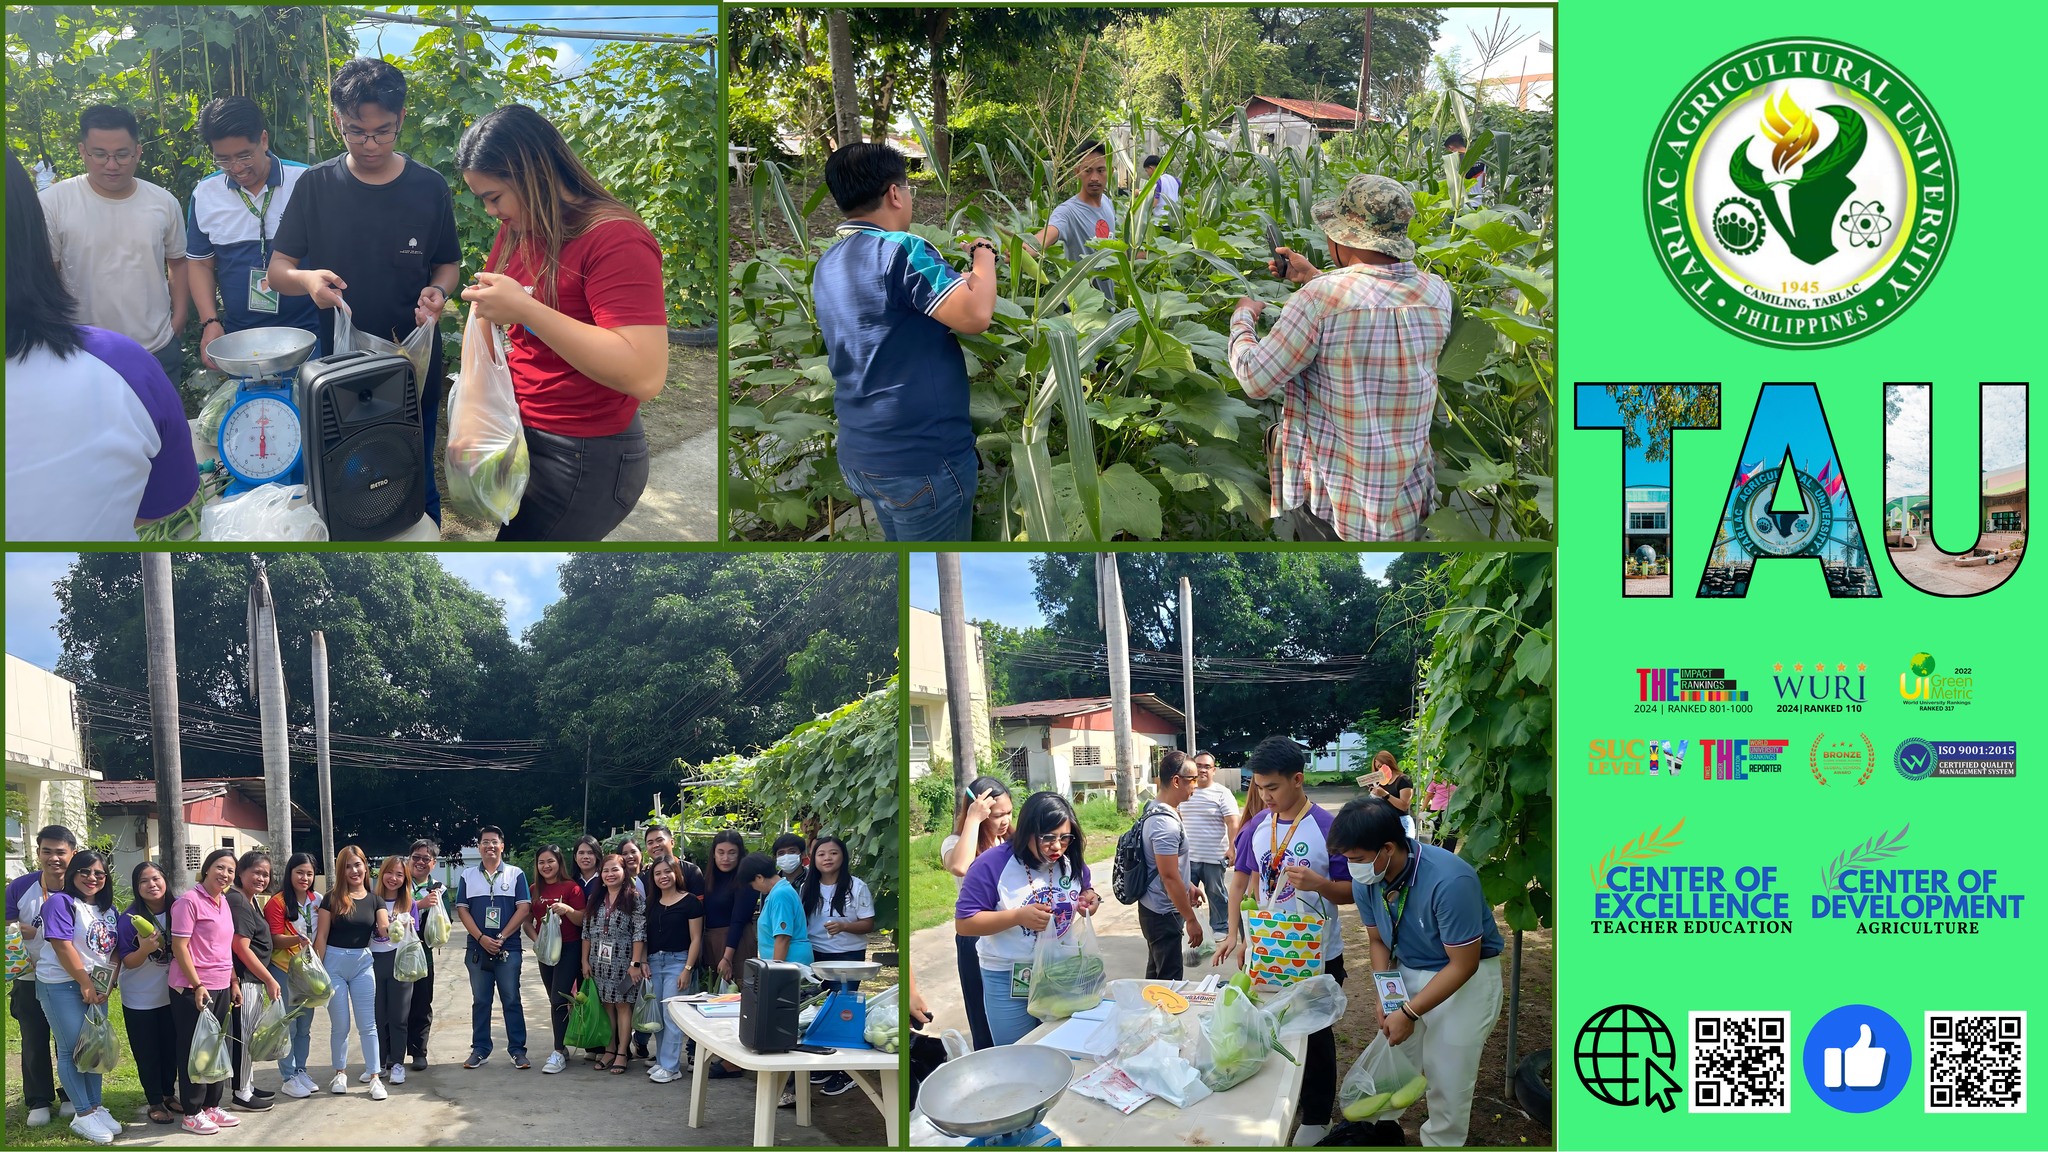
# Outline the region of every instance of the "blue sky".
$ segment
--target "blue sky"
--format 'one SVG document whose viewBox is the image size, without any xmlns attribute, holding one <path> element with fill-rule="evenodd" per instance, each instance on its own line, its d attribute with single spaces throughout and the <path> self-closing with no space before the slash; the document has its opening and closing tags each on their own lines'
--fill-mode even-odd
<svg viewBox="0 0 2048 1152">
<path fill-rule="evenodd" d="M 6 559 L 6 652 L 46 669 L 53 669 L 61 651 L 55 628 L 60 614 L 53 587 L 76 558 L 72 553 L 9 553 Z M 560 598 L 559 568 L 568 555 L 556 553 L 499 552 L 495 553 L 462 552 L 439 555 L 443 568 L 489 596 L 505 603 L 508 630 L 515 640 L 541 615 L 545 608 Z"/>
<path fill-rule="evenodd" d="M 963 602 L 969 619 L 992 621 L 1016 628 L 1034 627 L 1044 623 L 1035 599 L 1035 579 L 1030 567 L 1031 553 L 961 553 Z M 938 603 L 935 555 L 931 553 L 913 553 L 910 558 L 910 604 L 915 607 L 937 612 Z M 1364 552 L 1360 554 L 1361 565 L 1370 576 L 1381 577 L 1398 552 Z"/>
<path fill-rule="evenodd" d="M 1576 389 L 1576 421 L 1582 425 L 1617 425 L 1620 419 L 1618 407 L 1603 386 L 1579 385 Z M 1671 462 L 1669 456 L 1655 464 L 1644 458 L 1648 447 L 1647 438 L 1634 449 L 1625 449 L 1624 484 L 1671 486 Z"/>
<path fill-rule="evenodd" d="M 564 30 L 657 32 L 681 34 L 716 32 L 716 8 L 684 4 L 658 4 L 645 7 L 643 16 L 633 9 L 614 6 L 479 6 L 473 10 L 495 23 L 531 23 Z M 405 55 L 429 28 L 392 24 L 356 25 L 361 50 L 382 55 Z M 602 41 L 541 37 L 541 42 L 558 48 L 557 70 L 566 75 L 580 71 L 579 65 Z"/>
</svg>

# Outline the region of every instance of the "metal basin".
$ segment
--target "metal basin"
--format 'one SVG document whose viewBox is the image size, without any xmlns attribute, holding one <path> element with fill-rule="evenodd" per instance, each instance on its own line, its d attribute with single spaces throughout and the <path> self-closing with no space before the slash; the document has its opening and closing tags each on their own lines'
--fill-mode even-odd
<svg viewBox="0 0 2048 1152">
<path fill-rule="evenodd" d="M 876 978 L 882 972 L 882 965 L 876 962 L 825 961 L 811 964 L 812 973 L 819 981 L 827 983 L 855 983 Z"/>
<path fill-rule="evenodd" d="M 245 330 L 221 336 L 208 348 L 208 353 L 222 372 L 237 378 L 253 378 L 279 375 L 294 370 L 309 358 L 317 343 L 315 335 L 303 329 L 288 327 L 266 327 Z"/>
<path fill-rule="evenodd" d="M 1073 1075 L 1072 1062 L 1064 1052 L 1040 1045 L 1018 1044 L 979 1050 L 949 1061 L 934 1070 L 919 1089 L 919 1107 L 933 1127 L 953 1137 L 974 1138 L 1014 1133 L 1040 1123 L 1063 1094 Z"/>
</svg>

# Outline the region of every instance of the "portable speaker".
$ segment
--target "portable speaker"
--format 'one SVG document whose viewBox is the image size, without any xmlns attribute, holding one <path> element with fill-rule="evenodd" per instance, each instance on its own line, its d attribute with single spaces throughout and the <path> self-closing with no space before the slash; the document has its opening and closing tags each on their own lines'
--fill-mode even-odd
<svg viewBox="0 0 2048 1152">
<path fill-rule="evenodd" d="M 741 1007 L 738 1032 L 739 1042 L 750 1050 L 761 1053 L 778 1053 L 792 1050 L 800 1041 L 798 1024 L 800 967 L 791 963 L 762 960 L 757 957 L 746 960 L 741 979 Z"/>
<path fill-rule="evenodd" d="M 354 351 L 310 361 L 301 368 L 297 400 L 306 435 L 305 470 L 312 501 L 335 541 L 375 541 L 388 539 L 414 526 L 425 513 L 427 473 L 419 391 L 409 359 L 400 355 Z"/>
</svg>

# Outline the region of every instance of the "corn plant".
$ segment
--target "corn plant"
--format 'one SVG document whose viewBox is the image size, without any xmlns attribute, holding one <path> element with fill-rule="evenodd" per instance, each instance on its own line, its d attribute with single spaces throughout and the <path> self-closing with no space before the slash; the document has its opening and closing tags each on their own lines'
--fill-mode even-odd
<svg viewBox="0 0 2048 1152">
<path fill-rule="evenodd" d="M 1415 191 L 1418 261 L 1450 282 L 1461 314 L 1439 363 L 1440 403 L 1433 434 L 1441 508 L 1426 524 L 1434 538 L 1540 538 L 1550 535 L 1554 369 L 1552 222 L 1517 205 L 1533 181 L 1504 177 L 1490 207 L 1461 210 L 1462 184 L 1415 135 L 1380 130 L 1350 141 L 1333 157 L 1323 147 L 1276 156 L 1260 151 L 1242 117 L 1221 131 L 1185 122 L 1161 130 L 1163 165 L 1181 173 L 1181 199 L 1153 212 L 1150 181 L 1118 200 L 1119 229 L 1076 262 L 1027 241 L 1069 193 L 1067 170 L 1022 138 L 975 150 L 986 188 L 960 198 L 939 174 L 950 213 L 943 226 L 911 225 L 944 253 L 963 235 L 992 237 L 1004 253 L 994 322 L 985 334 L 961 338 L 969 376 L 969 404 L 983 466 L 975 513 L 978 540 L 1268 539 L 1269 480 L 1262 444 L 1279 402 L 1249 400 L 1229 370 L 1225 333 L 1240 296 L 1283 303 L 1293 288 L 1268 272 L 1267 220 L 1290 247 L 1326 267 L 1331 261 L 1310 209 L 1360 170 L 1391 174 Z M 756 197 L 756 225 L 771 208 L 794 235 L 793 251 L 764 249 L 735 269 L 729 315 L 732 441 L 728 490 L 738 536 L 837 535 L 865 530 L 833 457 L 832 383 L 809 296 L 818 247 L 803 225 L 821 195 L 800 207 L 782 172 L 764 163 Z M 1475 145 L 1513 147 L 1484 133 Z M 1132 139 L 1146 140 L 1143 123 L 1131 121 Z"/>
</svg>

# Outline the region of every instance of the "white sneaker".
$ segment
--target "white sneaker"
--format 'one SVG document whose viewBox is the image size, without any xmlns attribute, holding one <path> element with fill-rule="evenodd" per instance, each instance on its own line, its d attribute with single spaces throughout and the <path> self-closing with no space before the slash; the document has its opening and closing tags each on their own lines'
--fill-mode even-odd
<svg viewBox="0 0 2048 1152">
<path fill-rule="evenodd" d="M 219 1127 L 213 1124 L 202 1114 L 186 1115 L 181 1124 L 182 1130 L 188 1133 L 203 1135 L 211 1135 L 219 1133 Z"/>
<path fill-rule="evenodd" d="M 389 1073 L 389 1080 L 391 1085 L 395 1086 L 404 1084 L 406 1080 L 406 1069 L 404 1063 L 393 1065 Z"/>
<path fill-rule="evenodd" d="M 319 1093 L 319 1085 L 311 1076 L 309 1072 L 302 1070 L 295 1079 L 305 1089 L 308 1096 Z"/>
<path fill-rule="evenodd" d="M 41 1107 L 28 1110 L 25 1124 L 30 1127 L 38 1127 L 48 1125 L 52 1119 L 51 1109 L 47 1107 Z"/>
<path fill-rule="evenodd" d="M 1292 1141 L 1292 1146 L 1301 1147 L 1317 1145 L 1325 1137 L 1330 1133 L 1331 1126 L 1327 1124 L 1312 1125 L 1308 1124 L 1301 1124 L 1298 1128 Z"/>
<path fill-rule="evenodd" d="M 204 1109 L 203 1114 L 208 1121 L 220 1128 L 239 1126 L 240 1118 L 219 1107 Z"/>
<path fill-rule="evenodd" d="M 563 1072 L 566 1067 L 566 1061 L 564 1055 L 560 1052 L 552 1052 L 544 1064 L 542 1070 L 544 1074 L 557 1074 Z"/>
<path fill-rule="evenodd" d="M 282 1082 L 280 1090 L 286 1095 L 296 1098 L 302 1099 L 310 1097 L 314 1092 L 316 1088 L 306 1083 L 301 1076 L 295 1076 Z"/>
<path fill-rule="evenodd" d="M 364 1084 L 370 1084 L 376 1077 L 376 1073 L 367 1069 L 358 1078 L 358 1082 Z"/>
<path fill-rule="evenodd" d="M 387 1099 L 388 1093 L 381 1078 L 373 1078 L 370 1084 L 369 1096 L 374 1101 L 381 1101 Z"/>
<path fill-rule="evenodd" d="M 91 1114 L 74 1116 L 70 1128 L 74 1133 L 96 1144 L 106 1145 L 112 1143 L 113 1135 L 97 1122 Z"/>
<path fill-rule="evenodd" d="M 657 1065 L 649 1073 L 649 1078 L 652 1082 L 666 1084 L 681 1078 L 680 1074 L 672 1072 Z"/>
<path fill-rule="evenodd" d="M 110 1110 L 103 1106 L 90 1117 L 105 1128 L 111 1136 L 120 1136 L 125 1129 L 126 1125 L 113 1116 Z"/>
<path fill-rule="evenodd" d="M 334 1094 L 345 1094 L 347 1090 L 348 1079 L 345 1072 L 337 1072 L 329 1085 L 329 1091 Z"/>
</svg>

